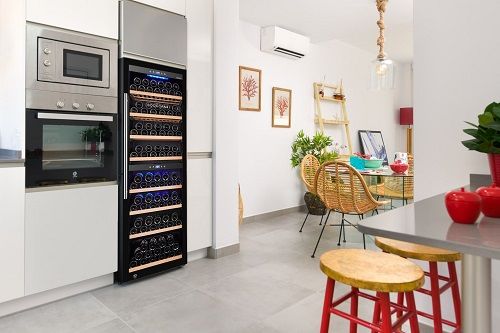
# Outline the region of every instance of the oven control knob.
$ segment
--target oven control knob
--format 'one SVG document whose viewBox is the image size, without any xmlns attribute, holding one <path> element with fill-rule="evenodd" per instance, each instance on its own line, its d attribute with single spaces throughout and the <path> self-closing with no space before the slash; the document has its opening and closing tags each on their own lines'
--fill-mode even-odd
<svg viewBox="0 0 500 333">
<path fill-rule="evenodd" d="M 51 66 L 51 62 L 47 59 L 45 60 L 44 60 L 43 64 L 45 64 L 43 65 L 47 67 Z"/>
<path fill-rule="evenodd" d="M 44 47 L 43 52 L 48 55 L 49 54 L 51 54 L 51 50 L 49 48 L 45 48 Z"/>
<path fill-rule="evenodd" d="M 80 104 L 76 102 L 75 101 L 72 105 L 73 109 L 78 109 L 80 106 Z"/>
<path fill-rule="evenodd" d="M 56 105 L 58 109 L 59 108 L 63 108 L 64 106 L 64 102 L 62 101 L 57 101 Z"/>
<path fill-rule="evenodd" d="M 86 106 L 87 110 L 94 110 L 94 106 L 95 108 L 94 104 L 90 103 L 89 102 Z"/>
</svg>

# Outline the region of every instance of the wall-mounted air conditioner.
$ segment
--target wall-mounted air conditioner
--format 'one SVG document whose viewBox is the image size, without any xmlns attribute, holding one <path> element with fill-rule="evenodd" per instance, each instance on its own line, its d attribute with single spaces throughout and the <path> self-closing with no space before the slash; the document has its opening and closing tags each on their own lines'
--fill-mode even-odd
<svg viewBox="0 0 500 333">
<path fill-rule="evenodd" d="M 268 52 L 279 55 L 285 56 L 290 58 L 297 59 L 304 57 L 309 52 L 310 38 L 290 31 L 276 26 L 261 27 L 261 51 Z"/>
</svg>

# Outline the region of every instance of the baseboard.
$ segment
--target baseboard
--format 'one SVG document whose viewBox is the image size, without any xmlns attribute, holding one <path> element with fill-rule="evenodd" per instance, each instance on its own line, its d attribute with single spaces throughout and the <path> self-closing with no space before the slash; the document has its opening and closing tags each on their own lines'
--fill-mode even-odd
<svg viewBox="0 0 500 333">
<path fill-rule="evenodd" d="M 212 247 L 208 248 L 208 258 L 215 259 L 238 253 L 240 250 L 240 244 L 238 243 L 236 244 L 235 244 L 220 248 L 216 248 L 218 249 Z"/>
<path fill-rule="evenodd" d="M 243 218 L 243 223 L 253 222 L 259 220 L 272 218 L 276 217 L 290 213 L 297 212 L 306 212 L 306 206 L 304 205 L 299 205 L 301 206 L 292 207 L 274 211 L 256 215 L 251 216 Z"/>
<path fill-rule="evenodd" d="M 81 282 L 39 293 L 27 296 L 6 302 L 0 304 L 0 317 L 1 317 L 32 308 L 69 297 L 113 284 L 114 280 L 113 274 L 108 274 L 103 276 L 94 278 Z"/>
<path fill-rule="evenodd" d="M 206 258 L 208 255 L 208 248 L 203 248 L 201 249 L 192 251 L 187 253 L 188 258 L 188 262 L 190 262 L 204 258 Z"/>
</svg>

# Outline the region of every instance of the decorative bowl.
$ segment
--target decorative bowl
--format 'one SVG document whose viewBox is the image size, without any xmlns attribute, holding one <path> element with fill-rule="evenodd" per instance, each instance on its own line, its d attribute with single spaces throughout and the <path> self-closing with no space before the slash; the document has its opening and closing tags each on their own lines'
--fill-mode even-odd
<svg viewBox="0 0 500 333">
<path fill-rule="evenodd" d="M 454 222 L 464 224 L 471 224 L 475 223 L 480 214 L 481 210 L 481 197 L 477 193 L 465 191 L 465 189 L 461 187 L 460 191 L 452 191 L 447 193 L 445 197 L 445 204 L 449 215 Z"/>
<path fill-rule="evenodd" d="M 482 187 L 476 190 L 476 193 L 481 197 L 482 201 L 481 209 L 483 214 L 488 217 L 500 218 L 500 187 L 495 187 L 497 186 L 493 185 L 489 187 Z"/>
<path fill-rule="evenodd" d="M 389 165 L 392 171 L 398 174 L 401 174 L 407 171 L 409 166 L 407 165 L 409 164 L 399 163 L 394 163 Z"/>
<path fill-rule="evenodd" d="M 365 169 L 366 168 L 374 169 L 381 168 L 383 161 L 382 159 L 365 159 L 364 162 Z"/>
</svg>

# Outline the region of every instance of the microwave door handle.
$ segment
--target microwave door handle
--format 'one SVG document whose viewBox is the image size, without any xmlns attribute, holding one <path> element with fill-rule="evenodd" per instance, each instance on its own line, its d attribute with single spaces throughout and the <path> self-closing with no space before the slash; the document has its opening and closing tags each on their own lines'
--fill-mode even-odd
<svg viewBox="0 0 500 333">
<path fill-rule="evenodd" d="M 113 122 L 113 116 L 89 115 L 68 114 L 64 114 L 48 113 L 40 112 L 36 115 L 38 119 L 61 120 L 87 121 Z"/>
<path fill-rule="evenodd" d="M 123 148 L 123 187 L 123 192 L 125 201 L 128 197 L 128 94 L 124 92 L 123 115 Z"/>
</svg>

